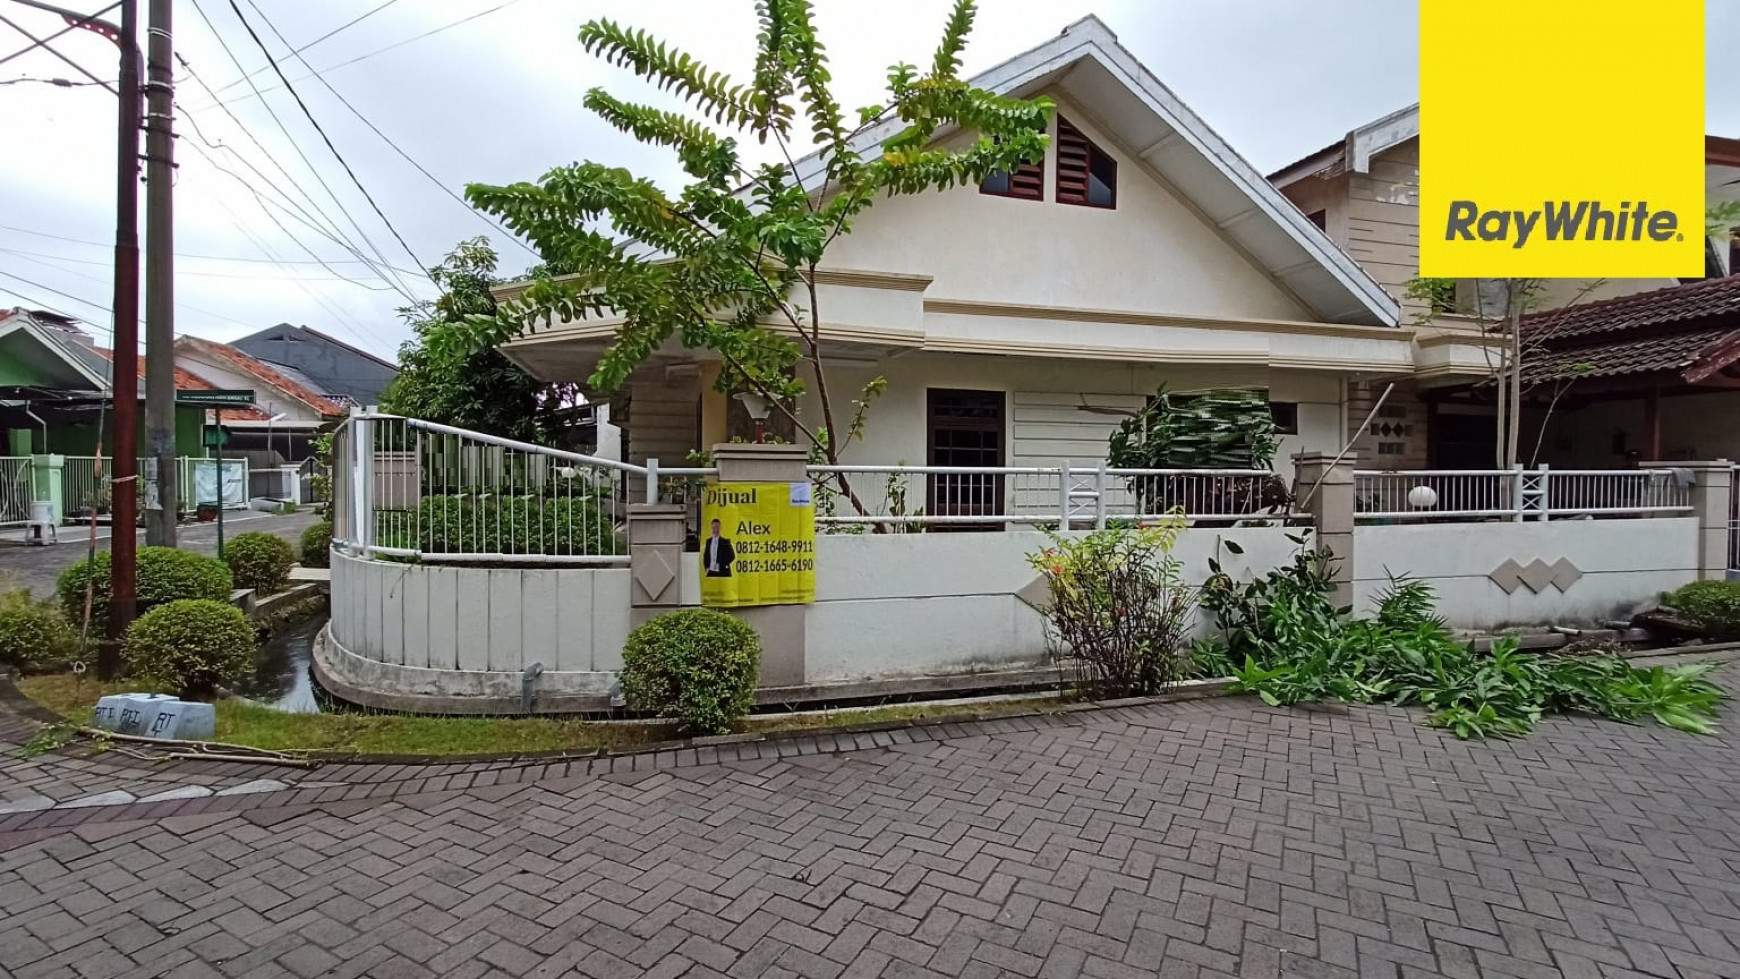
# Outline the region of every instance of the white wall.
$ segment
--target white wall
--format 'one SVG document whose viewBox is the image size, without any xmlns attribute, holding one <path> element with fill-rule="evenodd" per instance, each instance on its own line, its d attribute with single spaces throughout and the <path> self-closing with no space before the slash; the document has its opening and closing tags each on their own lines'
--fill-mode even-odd
<svg viewBox="0 0 1740 979">
<path fill-rule="evenodd" d="M 1117 208 L 1111 210 L 1055 203 L 1055 149 L 1048 154 L 1044 200 L 1034 201 L 984 195 L 974 186 L 882 200 L 854 221 L 852 231 L 829 247 L 828 264 L 833 267 L 919 274 L 935 277 L 926 298 L 1127 310 L 1234 318 L 1307 320 L 1315 318 L 1180 199 L 1155 180 L 1137 160 L 1098 129 L 1090 115 L 1065 99 L 1058 99 L 1058 111 L 1118 162 Z"/>
<path fill-rule="evenodd" d="M 1170 392 L 1192 392 L 1218 387 L 1268 388 L 1271 400 L 1298 402 L 1300 434 L 1283 437 L 1274 467 L 1290 480 L 1293 453 L 1306 450 L 1335 451 L 1341 447 L 1342 391 L 1340 376 L 1316 372 L 1269 370 L 1263 367 L 1211 367 L 931 354 L 888 357 L 873 365 L 832 366 L 828 372 L 839 426 L 850 418 L 850 402 L 865 382 L 878 375 L 888 378 L 887 390 L 870 406 L 863 438 L 842 452 L 843 463 L 924 465 L 927 461 L 927 389 L 997 390 L 1006 393 L 1006 443 L 1010 466 L 1056 466 L 1065 461 L 1088 467 L 1106 456 L 1107 440 L 1123 418 L 1079 410 L 1079 405 L 1135 410 L 1164 382 Z M 813 382 L 799 409 L 807 424 L 820 425 L 822 414 Z M 922 480 L 914 480 L 912 490 L 922 492 Z"/>
<path fill-rule="evenodd" d="M 1698 523 L 1695 517 L 1674 518 L 1360 526 L 1355 529 L 1355 608 L 1370 609 L 1393 575 L 1428 580 L 1438 595 L 1438 610 L 1453 627 L 1471 629 L 1550 624 L 1589 625 L 1629 616 L 1636 607 L 1698 577 Z M 1508 559 L 1525 566 L 1538 559 L 1552 564 L 1564 558 L 1584 574 L 1564 592 L 1551 583 L 1539 594 L 1525 584 L 1508 594 L 1488 577 Z"/>
<path fill-rule="evenodd" d="M 533 663 L 541 663 L 546 672 L 538 688 L 555 692 L 603 692 L 621 663 L 621 649 L 629 630 L 630 571 L 620 568 L 490 569 L 367 561 L 334 552 L 332 564 L 332 636 L 345 650 L 364 659 L 399 667 L 407 685 L 439 672 L 518 674 Z M 398 689 L 397 693 L 446 694 L 446 689 Z"/>
</svg>

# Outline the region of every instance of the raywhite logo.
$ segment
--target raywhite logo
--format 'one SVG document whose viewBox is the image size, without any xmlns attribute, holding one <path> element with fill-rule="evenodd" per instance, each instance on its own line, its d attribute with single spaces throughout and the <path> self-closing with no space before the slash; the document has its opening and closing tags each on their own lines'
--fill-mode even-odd
<svg viewBox="0 0 1740 979">
<path fill-rule="evenodd" d="M 1683 240 L 1677 214 L 1672 210 L 1650 211 L 1646 201 L 1622 202 L 1617 210 L 1604 208 L 1599 201 L 1547 201 L 1539 210 L 1483 210 L 1472 200 L 1454 200 L 1450 204 L 1444 241 L 1504 241 L 1514 239 L 1513 248 L 1522 249 L 1539 228 L 1547 241 L 1570 241 L 1579 238 L 1589 241 L 1641 241 L 1645 236 L 1654 241 Z"/>
</svg>

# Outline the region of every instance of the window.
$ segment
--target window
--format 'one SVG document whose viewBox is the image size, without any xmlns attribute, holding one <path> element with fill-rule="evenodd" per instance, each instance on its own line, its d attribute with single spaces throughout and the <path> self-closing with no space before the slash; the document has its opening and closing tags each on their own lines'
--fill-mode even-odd
<svg viewBox="0 0 1740 979">
<path fill-rule="evenodd" d="M 1116 162 L 1060 115 L 1057 120 L 1057 202 L 1063 203 L 1114 209 L 1116 201 Z"/>
<path fill-rule="evenodd" d="M 927 392 L 928 438 L 928 464 L 933 466 L 994 468 L 1005 465 L 1005 396 L 1003 392 L 932 389 Z M 1000 474 L 938 473 L 927 476 L 927 503 L 930 513 L 940 515 L 1000 515 L 1003 511 L 1004 481 Z M 1001 523 L 967 525 L 967 529 L 1001 529 Z"/>
<path fill-rule="evenodd" d="M 1379 442 L 1377 448 L 1378 454 L 1382 456 L 1400 456 L 1406 454 L 1406 444 L 1398 442 Z"/>
<path fill-rule="evenodd" d="M 1309 221 L 1321 230 L 1326 231 L 1326 211 L 1321 209 L 1307 215 Z"/>
<path fill-rule="evenodd" d="M 1298 404 L 1290 402 L 1277 402 L 1271 401 L 1269 405 L 1275 428 L 1276 434 L 1289 435 L 1298 435 Z"/>
<path fill-rule="evenodd" d="M 980 189 L 982 194 L 1029 200 L 1042 200 L 1045 171 L 1043 161 L 1036 163 L 1024 163 L 1012 173 L 1005 171 L 993 171 L 982 183 Z"/>
</svg>

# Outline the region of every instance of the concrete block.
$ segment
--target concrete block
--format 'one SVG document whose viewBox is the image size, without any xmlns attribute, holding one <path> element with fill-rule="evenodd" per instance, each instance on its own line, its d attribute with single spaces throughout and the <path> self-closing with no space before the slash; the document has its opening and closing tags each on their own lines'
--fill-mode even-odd
<svg viewBox="0 0 1740 979">
<path fill-rule="evenodd" d="M 93 727 L 131 735 L 147 735 L 161 703 L 176 699 L 163 694 L 130 693 L 101 697 L 93 713 Z"/>
</svg>

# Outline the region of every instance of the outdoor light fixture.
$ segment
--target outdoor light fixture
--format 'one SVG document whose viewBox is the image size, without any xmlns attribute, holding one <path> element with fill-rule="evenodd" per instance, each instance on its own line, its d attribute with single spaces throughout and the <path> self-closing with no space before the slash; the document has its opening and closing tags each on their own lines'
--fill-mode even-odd
<svg viewBox="0 0 1740 979">
<path fill-rule="evenodd" d="M 733 397 L 742 404 L 754 423 L 754 442 L 758 444 L 765 442 L 766 422 L 771 413 L 773 406 L 772 401 L 763 395 L 751 392 L 740 392 Z"/>
<path fill-rule="evenodd" d="M 1425 485 L 1418 485 L 1409 490 L 1407 497 L 1408 504 L 1417 509 L 1427 509 L 1437 505 L 1439 498 L 1437 493 L 1432 487 Z"/>
</svg>

